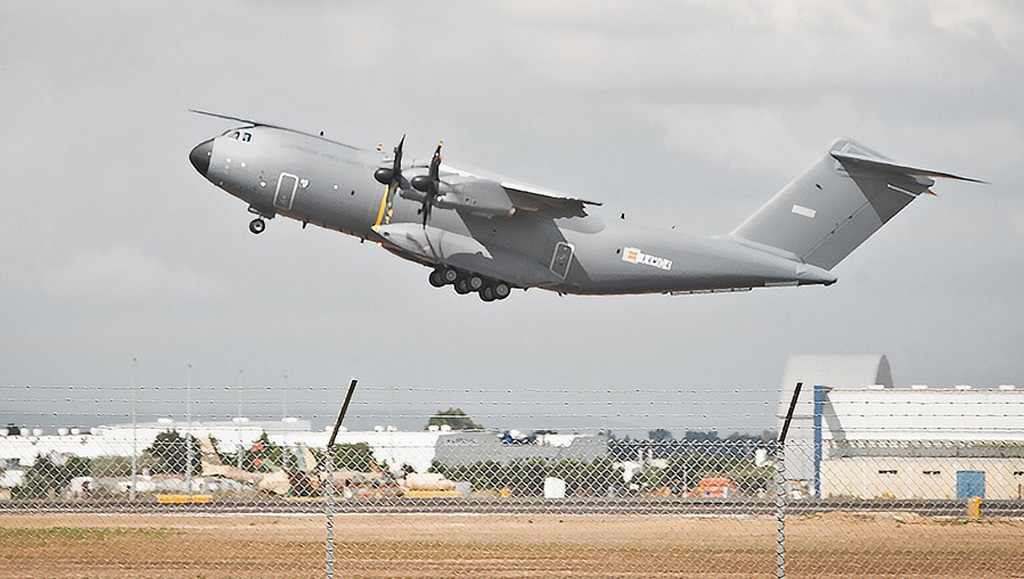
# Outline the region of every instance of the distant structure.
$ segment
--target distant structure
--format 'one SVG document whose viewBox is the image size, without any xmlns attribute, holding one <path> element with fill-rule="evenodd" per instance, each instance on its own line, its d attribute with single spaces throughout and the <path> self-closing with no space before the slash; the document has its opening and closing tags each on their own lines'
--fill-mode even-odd
<svg viewBox="0 0 1024 579">
<path fill-rule="evenodd" d="M 895 389 L 888 360 L 884 355 L 817 356 L 795 355 L 789 358 L 780 391 L 778 419 L 782 423 L 796 382 L 803 382 L 803 390 L 789 432 L 786 448 L 786 476 L 806 496 L 825 498 L 947 499 L 977 497 L 996 499 L 1024 499 L 1024 392 L 1009 384 L 981 390 L 964 384 L 940 389 L 919 385 Z"/>
<path fill-rule="evenodd" d="M 602 435 L 544 434 L 538 435 L 528 443 L 523 443 L 518 439 L 507 434 L 502 437 L 497 437 L 494 432 L 467 432 L 452 432 L 438 440 L 436 446 L 436 460 L 450 466 L 460 466 L 482 461 L 493 461 L 504 464 L 516 459 L 527 459 L 538 458 L 548 460 L 568 459 L 590 461 L 606 456 L 608 452 L 608 438 Z"/>
<path fill-rule="evenodd" d="M 31 467 L 38 456 L 76 456 L 86 458 L 140 454 L 152 444 L 158 434 L 172 430 L 198 438 L 209 437 L 216 441 L 217 451 L 231 453 L 250 448 L 265 432 L 270 442 L 283 446 L 293 447 L 301 443 L 313 448 L 325 448 L 331 432 L 312 430 L 310 421 L 290 417 L 277 421 L 251 421 L 238 417 L 231 421 L 187 422 L 163 418 L 153 422 L 105 425 L 85 430 L 61 428 L 54 434 L 44 434 L 41 429 L 21 429 L 14 435 L 7 428 L 0 432 L 0 466 L 15 471 L 20 467 Z M 446 426 L 434 427 L 424 431 L 401 431 L 391 426 L 379 426 L 369 431 L 342 431 L 337 434 L 337 445 L 367 443 L 377 463 L 395 468 L 410 467 L 417 472 L 427 472 L 435 459 L 452 460 L 458 465 L 473 461 L 467 458 L 505 462 L 518 458 L 548 458 L 555 457 L 592 459 L 607 454 L 607 437 L 579 434 L 554 434 L 540 435 L 525 443 L 504 444 L 501 431 L 454 431 Z M 16 486 L 20 481 L 0 479 L 0 486 Z"/>
</svg>

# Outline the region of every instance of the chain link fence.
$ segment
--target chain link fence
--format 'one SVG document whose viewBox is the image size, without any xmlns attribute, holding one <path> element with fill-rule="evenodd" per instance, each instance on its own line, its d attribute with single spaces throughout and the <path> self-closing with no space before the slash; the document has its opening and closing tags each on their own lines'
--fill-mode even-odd
<svg viewBox="0 0 1024 579">
<path fill-rule="evenodd" d="M 328 432 L 305 420 L 187 411 L 187 419 L 152 420 L 161 413 L 119 413 L 110 405 L 126 404 L 124 389 L 84 389 L 11 387 L 4 389 L 4 406 L 31 417 L 30 401 L 76 402 L 79 422 L 94 412 L 105 426 L 10 425 L 0 430 L 0 577 L 345 577 L 349 578 L 676 577 L 962 577 L 1024 577 L 1024 432 L 1002 431 L 997 439 L 981 419 L 974 439 L 935 428 L 907 429 L 907 418 L 876 405 L 872 415 L 898 420 L 901 437 L 884 439 L 885 427 L 858 430 L 848 427 L 868 414 L 846 417 L 841 403 L 831 407 L 817 389 L 818 409 L 798 419 L 783 452 L 775 439 L 775 403 L 787 394 L 774 391 L 762 432 L 699 430 L 655 416 L 641 428 L 457 429 L 498 418 L 497 413 L 444 411 L 448 398 L 426 399 L 420 402 L 419 428 L 372 427 L 341 432 L 332 453 L 325 448 Z M 150 409 L 181 405 L 181 388 L 144 391 Z M 334 410 L 313 389 L 290 393 L 292 405 L 319 405 L 325 418 Z M 378 406 L 357 406 L 353 414 L 387 414 L 384 389 Z M 527 422 L 535 413 L 507 408 L 500 412 L 511 422 Z M 1020 413 L 1020 399 L 1012 392 L 1004 398 L 1003 414 Z M 733 391 L 741 400 L 763 396 L 764 392 Z M 552 420 L 577 418 L 571 406 Z M 970 415 L 972 407 L 960 404 L 958 415 Z"/>
</svg>

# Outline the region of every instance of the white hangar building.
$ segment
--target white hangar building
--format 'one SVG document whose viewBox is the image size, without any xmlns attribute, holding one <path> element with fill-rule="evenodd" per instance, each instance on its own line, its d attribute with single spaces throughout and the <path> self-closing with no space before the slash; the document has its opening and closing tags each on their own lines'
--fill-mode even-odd
<svg viewBox="0 0 1024 579">
<path fill-rule="evenodd" d="M 821 498 L 963 499 L 973 497 L 992 499 L 1024 499 L 1024 391 L 1008 384 L 979 389 L 968 385 L 934 388 L 922 385 L 894 388 L 889 362 L 884 355 L 794 355 L 789 358 L 783 379 L 778 408 L 780 429 L 797 382 L 803 384 L 785 445 L 786 478 L 807 496 Z"/>
</svg>

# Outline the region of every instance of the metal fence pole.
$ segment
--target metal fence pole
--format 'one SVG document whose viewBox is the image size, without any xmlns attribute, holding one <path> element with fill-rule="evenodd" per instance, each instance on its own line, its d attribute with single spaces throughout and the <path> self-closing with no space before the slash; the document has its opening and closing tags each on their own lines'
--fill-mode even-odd
<svg viewBox="0 0 1024 579">
<path fill-rule="evenodd" d="M 785 518 L 787 498 L 787 482 L 785 476 L 785 442 L 799 395 L 802 387 L 802 382 L 796 383 L 776 449 L 775 467 L 776 479 L 776 502 L 775 500 L 777 524 L 776 551 L 776 574 L 778 579 L 784 579 L 786 575 L 786 549 Z"/>
<path fill-rule="evenodd" d="M 781 443 L 777 449 L 775 462 L 776 498 L 775 503 L 777 524 L 776 547 L 776 574 L 778 579 L 784 579 L 786 572 L 785 518 L 786 497 L 787 493 L 785 474 L 785 453 L 784 448 Z"/>
<path fill-rule="evenodd" d="M 320 470 L 325 477 L 325 483 L 324 490 L 325 498 L 324 507 L 326 528 L 325 549 L 325 575 L 327 579 L 334 579 L 335 573 L 335 560 L 334 545 L 335 541 L 333 511 L 333 478 L 332 474 L 334 462 L 334 449 L 333 445 L 329 445 L 326 450 L 326 461 L 328 466 Z"/>
<path fill-rule="evenodd" d="M 334 551 L 335 541 L 333 511 L 333 473 L 335 469 L 335 443 L 337 435 L 348 408 L 358 380 L 354 378 L 350 382 L 349 388 L 333 429 L 326 448 L 325 460 L 319 469 L 325 480 L 325 498 L 324 505 L 326 532 L 325 543 L 325 575 L 327 579 L 335 579 L 335 555 Z"/>
</svg>

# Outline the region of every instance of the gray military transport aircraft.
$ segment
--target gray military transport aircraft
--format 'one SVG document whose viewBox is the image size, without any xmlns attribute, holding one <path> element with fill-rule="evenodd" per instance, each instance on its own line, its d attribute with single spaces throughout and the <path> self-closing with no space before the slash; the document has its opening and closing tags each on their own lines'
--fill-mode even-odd
<svg viewBox="0 0 1024 579">
<path fill-rule="evenodd" d="M 403 161 L 404 135 L 388 158 L 378 150 L 360 148 L 284 127 L 202 111 L 193 111 L 243 124 L 199 144 L 190 152 L 191 165 L 211 183 L 249 204 L 251 233 L 263 233 L 267 220 L 280 215 L 369 240 L 403 258 L 431 267 L 430 283 L 438 288 L 451 284 L 459 294 L 477 293 L 484 301 L 505 299 L 513 288 L 540 288 L 567 294 L 703 293 L 769 287 L 835 283 L 832 268 L 919 195 L 930 192 L 935 177 L 980 182 L 974 179 L 899 164 L 848 138 L 836 141 L 826 154 L 728 235 L 705 239 L 675 231 L 635 226 L 618 217 L 600 217 L 600 203 L 506 180 L 479 175 L 442 165 L 440 144 L 427 164 Z"/>
</svg>

